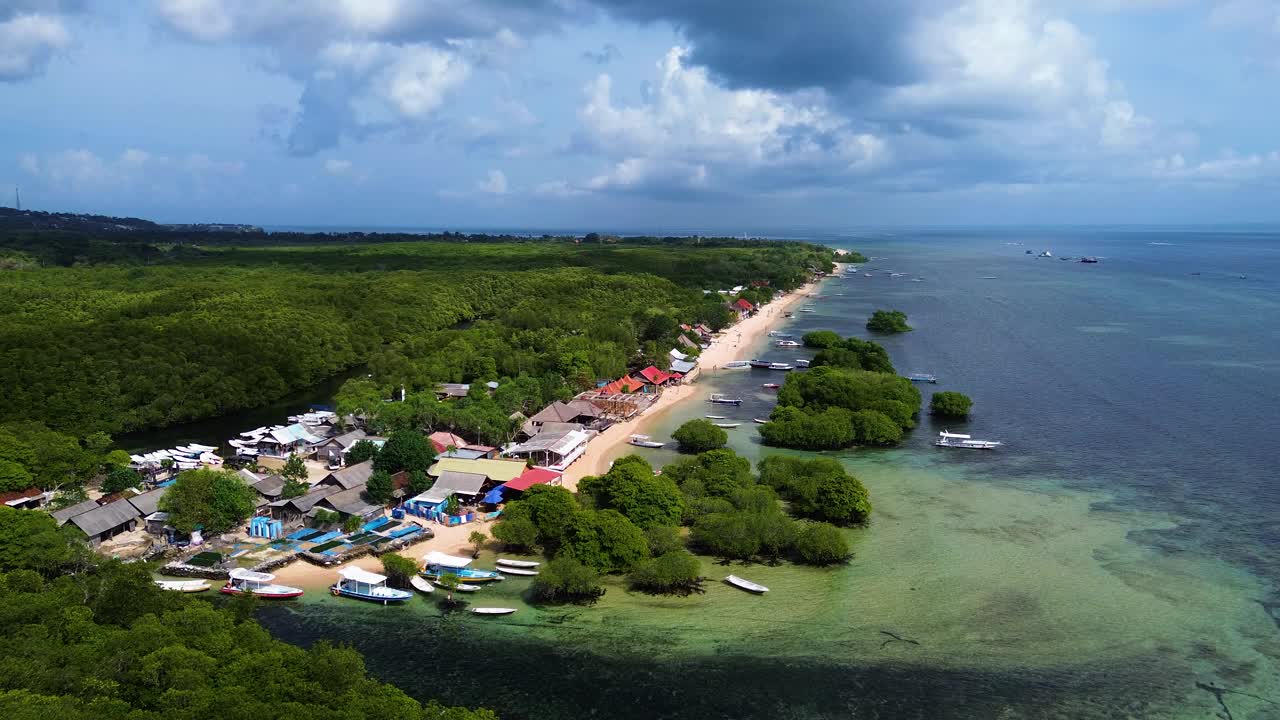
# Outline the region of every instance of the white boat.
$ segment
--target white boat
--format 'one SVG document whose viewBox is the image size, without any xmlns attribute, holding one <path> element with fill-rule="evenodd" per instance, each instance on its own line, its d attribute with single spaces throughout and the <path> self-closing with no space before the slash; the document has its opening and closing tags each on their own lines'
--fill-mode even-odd
<svg viewBox="0 0 1280 720">
<path fill-rule="evenodd" d="M 798 312 L 807 313 L 812 313 L 816 312 L 816 310 L 811 308 L 802 308 L 798 310 Z"/>
<path fill-rule="evenodd" d="M 736 361 L 731 361 L 721 366 L 724 369 L 731 369 L 735 370 L 740 369 L 749 369 L 751 365 L 750 361 L 744 360 L 734 360 Z"/>
<path fill-rule="evenodd" d="M 535 569 L 509 567 L 500 565 L 497 568 L 498 572 L 508 575 L 525 576 L 537 576 L 540 572 Z"/>
<path fill-rule="evenodd" d="M 709 395 L 708 402 L 719 404 L 741 405 L 742 401 L 740 398 L 734 398 L 718 393 Z"/>
<path fill-rule="evenodd" d="M 434 592 L 435 588 L 428 580 L 419 576 L 414 576 L 410 581 L 411 586 L 416 590 L 425 594 L 430 594 Z"/>
<path fill-rule="evenodd" d="M 776 390 L 781 388 L 781 385 L 777 383 L 762 383 L 762 388 L 769 390 Z"/>
<path fill-rule="evenodd" d="M 811 363 L 811 359 L 798 359 L 794 361 L 794 365 L 798 367 L 806 368 L 810 367 Z"/>
<path fill-rule="evenodd" d="M 462 583 L 459 583 L 454 590 L 458 592 L 469 593 L 476 592 L 483 588 L 482 586 Z M 438 581 L 433 584 L 437 587 L 444 589 L 444 586 Z"/>
<path fill-rule="evenodd" d="M 785 363 L 772 363 L 769 367 L 770 370 L 779 371 L 790 371 L 794 369 L 793 365 Z"/>
<path fill-rule="evenodd" d="M 978 440 L 972 439 L 970 435 L 953 433 L 944 430 L 939 433 L 939 438 L 935 443 L 936 446 L 945 447 L 952 447 L 968 449 L 993 449 L 1002 445 L 1000 441 Z"/>
<path fill-rule="evenodd" d="M 344 568 L 339 571 L 341 579 L 329 588 L 333 595 L 380 603 L 384 605 L 408 601 L 413 596 L 410 592 L 386 586 L 387 577 L 352 566 Z"/>
<path fill-rule="evenodd" d="M 767 419 L 757 418 L 753 418 L 753 422 L 759 424 L 767 424 L 765 423 L 771 422 Z"/>
<path fill-rule="evenodd" d="M 499 558 L 496 562 L 497 565 L 518 568 L 535 568 L 539 567 L 541 563 L 537 561 L 518 560 L 503 558 Z"/>
<path fill-rule="evenodd" d="M 726 582 L 734 586 L 752 593 L 761 594 L 768 592 L 769 589 L 765 586 L 746 580 L 735 575 L 730 575 L 725 578 Z"/>
<path fill-rule="evenodd" d="M 198 579 L 181 581 L 173 580 L 154 580 L 155 584 L 162 589 L 175 592 L 190 593 L 208 591 L 211 587 L 207 580 Z"/>
<path fill-rule="evenodd" d="M 634 446 L 654 449 L 663 447 L 664 443 L 651 440 L 648 435 L 633 435 L 629 437 L 628 443 Z"/>
<path fill-rule="evenodd" d="M 708 414 L 703 417 L 707 419 L 718 420 L 724 420 L 728 418 L 725 416 Z"/>
<path fill-rule="evenodd" d="M 918 382 L 936 384 L 937 380 L 936 376 L 926 373 L 913 373 L 904 377 L 913 382 Z"/>
<path fill-rule="evenodd" d="M 516 608 L 486 607 L 476 607 L 471 610 L 472 614 L 485 615 L 508 615 L 516 612 Z"/>
<path fill-rule="evenodd" d="M 242 568 L 236 568 L 231 570 L 228 582 L 219 591 L 225 594 L 236 595 L 252 594 L 257 597 L 269 599 L 285 599 L 299 597 L 305 592 L 301 589 L 288 586 L 274 584 L 274 575 L 267 573 L 256 572 Z"/>
<path fill-rule="evenodd" d="M 730 422 L 718 422 L 713 424 L 717 427 L 727 429 L 739 427 L 742 423 Z"/>
<path fill-rule="evenodd" d="M 792 340 L 780 340 L 775 343 L 775 347 L 782 348 L 797 348 L 802 346 L 802 343 Z"/>
</svg>

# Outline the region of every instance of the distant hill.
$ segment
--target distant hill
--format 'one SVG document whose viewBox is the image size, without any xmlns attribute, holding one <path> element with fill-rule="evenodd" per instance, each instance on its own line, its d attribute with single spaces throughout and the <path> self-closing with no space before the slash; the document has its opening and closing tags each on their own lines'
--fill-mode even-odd
<svg viewBox="0 0 1280 720">
<path fill-rule="evenodd" d="M 56 213 L 8 208 L 0 208 L 0 231 L 64 231 L 103 234 L 127 232 L 233 233 L 261 233 L 262 229 L 256 226 L 237 224 L 161 224 L 139 218 L 70 213 Z"/>
</svg>

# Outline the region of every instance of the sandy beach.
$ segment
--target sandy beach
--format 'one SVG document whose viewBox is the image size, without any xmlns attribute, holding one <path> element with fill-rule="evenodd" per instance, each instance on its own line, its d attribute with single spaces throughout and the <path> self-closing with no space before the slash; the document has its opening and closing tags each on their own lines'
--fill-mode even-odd
<svg viewBox="0 0 1280 720">
<path fill-rule="evenodd" d="M 574 491 L 582 478 L 607 472 L 613 460 L 626 453 L 628 438 L 634 434 L 643 434 L 646 428 L 679 403 L 703 396 L 706 392 L 696 380 L 691 383 L 667 388 L 658 401 L 640 416 L 611 427 L 592 440 L 584 454 L 563 474 L 563 486 Z M 816 281 L 773 301 L 755 315 L 724 330 L 699 357 L 700 372 L 710 372 L 730 361 L 749 358 L 743 355 L 783 319 L 785 313 L 794 311 L 802 302 L 810 297 L 821 281 Z M 417 561 L 431 549 L 461 556 L 470 556 L 474 550 L 468 541 L 470 533 L 477 530 L 489 535 L 490 522 L 449 527 L 414 519 L 436 533 L 433 539 L 412 546 L 400 553 Z M 279 583 L 311 589 L 326 588 L 338 578 L 338 566 L 324 568 L 300 561 L 274 571 Z M 375 572 L 381 572 L 381 561 L 375 556 L 365 556 L 348 564 Z"/>
</svg>

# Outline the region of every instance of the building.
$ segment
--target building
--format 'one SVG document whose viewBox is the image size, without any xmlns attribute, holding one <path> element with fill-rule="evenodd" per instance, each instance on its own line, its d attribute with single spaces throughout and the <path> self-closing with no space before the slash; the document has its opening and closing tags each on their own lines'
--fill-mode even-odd
<svg viewBox="0 0 1280 720">
<path fill-rule="evenodd" d="M 345 454 L 349 451 L 354 444 L 369 437 L 363 429 L 356 429 L 349 432 L 326 439 L 315 448 L 317 460 L 330 468 L 341 467 L 344 463 Z"/>
<path fill-rule="evenodd" d="M 486 485 L 494 484 L 487 474 L 447 470 L 443 470 L 431 488 L 405 502 L 405 509 L 412 514 L 439 520 L 444 516 L 449 498 L 457 496 L 460 502 L 473 503 L 480 497 L 485 489 Z"/>
<path fill-rule="evenodd" d="M 383 506 L 369 501 L 365 494 L 366 487 L 361 485 L 347 490 L 343 490 L 321 497 L 314 507 L 326 509 L 339 513 L 344 520 L 350 517 L 358 517 L 364 520 L 370 520 L 383 514 L 384 510 Z M 310 513 L 315 514 L 313 509 Z"/>
<path fill-rule="evenodd" d="M 13 491 L 0 494 L 0 502 L 7 506 L 22 509 L 36 509 L 44 506 L 51 496 L 51 492 L 43 491 L 35 486 L 21 491 Z"/>
<path fill-rule="evenodd" d="M 657 368 L 656 366 L 650 365 L 642 370 L 638 373 L 645 383 L 657 387 L 663 386 L 668 384 L 676 378 L 670 374 Z"/>
<path fill-rule="evenodd" d="M 91 546 L 95 546 L 117 535 L 134 530 L 137 526 L 140 518 L 140 512 L 128 500 L 119 500 L 73 516 L 68 522 L 78 528 L 86 537 Z"/>
<path fill-rule="evenodd" d="M 736 302 L 732 304 L 731 309 L 735 311 L 738 314 L 739 318 L 744 318 L 749 316 L 755 312 L 756 308 L 752 303 L 744 298 L 739 298 Z"/>
<path fill-rule="evenodd" d="M 562 481 L 562 473 L 543 467 L 533 467 L 528 469 L 518 477 L 489 491 L 482 500 L 489 504 L 496 504 L 518 498 L 531 487 L 543 484 L 553 486 L 560 486 Z"/>
<path fill-rule="evenodd" d="M 262 507 L 281 498 L 286 483 L 283 477 L 273 474 L 257 480 L 250 485 L 260 497 L 257 507 Z"/>
<path fill-rule="evenodd" d="M 93 500 L 85 500 L 80 503 L 50 513 L 59 527 L 66 524 L 71 518 L 97 508 L 99 506 L 97 502 Z"/>
<path fill-rule="evenodd" d="M 449 432 L 441 431 L 431 433 L 427 439 L 432 443 L 437 453 L 443 453 L 450 447 L 458 449 L 464 448 L 467 444 L 466 440 L 460 436 Z"/>
<path fill-rule="evenodd" d="M 305 426 L 300 423 L 295 423 L 288 426 L 269 430 L 258 440 L 257 448 L 261 455 L 285 458 L 292 454 L 303 456 L 309 455 L 315 447 L 322 443 L 324 439 L 314 434 Z"/>
<path fill-rule="evenodd" d="M 267 506 L 272 517 L 280 520 L 287 524 L 301 522 L 315 507 L 321 500 L 330 495 L 343 491 L 342 487 L 335 485 L 317 486 L 304 495 L 292 498 L 279 500 L 269 503 Z"/>
<path fill-rule="evenodd" d="M 588 442 L 594 433 L 587 431 L 569 431 L 565 432 L 541 432 L 525 442 L 507 449 L 504 454 L 513 457 L 529 459 L 540 465 L 555 470 L 562 471 L 584 453 Z"/>
<path fill-rule="evenodd" d="M 604 412 L 590 402 L 583 400 L 574 400 L 567 403 L 557 401 L 546 407 L 530 418 L 521 429 L 527 434 L 531 436 L 539 433 L 543 424 L 552 422 L 561 423 L 574 423 L 589 427 L 604 416 Z"/>
<path fill-rule="evenodd" d="M 638 392 L 644 389 L 645 383 L 628 375 L 606 385 L 600 389 L 600 394 L 628 394 Z"/>
<path fill-rule="evenodd" d="M 314 485 L 315 487 L 332 486 L 344 491 L 357 487 L 363 487 L 373 472 L 373 460 L 368 460 L 343 469 L 331 472 Z"/>
<path fill-rule="evenodd" d="M 670 366 L 671 372 L 683 376 L 687 376 L 695 370 L 697 366 L 695 361 L 685 360 L 672 360 Z"/>
</svg>

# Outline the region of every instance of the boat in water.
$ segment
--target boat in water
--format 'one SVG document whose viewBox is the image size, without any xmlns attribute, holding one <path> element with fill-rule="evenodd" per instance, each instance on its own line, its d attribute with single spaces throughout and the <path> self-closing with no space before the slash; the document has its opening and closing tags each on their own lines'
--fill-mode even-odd
<svg viewBox="0 0 1280 720">
<path fill-rule="evenodd" d="M 781 385 L 777 383 L 764 383 L 761 388 L 773 390 L 780 389 Z"/>
<path fill-rule="evenodd" d="M 524 576 L 536 576 L 540 573 L 537 569 L 521 568 L 503 566 L 499 565 L 497 569 L 500 573 L 507 575 Z"/>
<path fill-rule="evenodd" d="M 482 590 L 482 587 L 478 585 L 474 585 L 463 583 L 459 583 L 453 590 L 457 592 L 472 593 Z M 446 589 L 440 582 L 434 580 L 435 587 Z"/>
<path fill-rule="evenodd" d="M 780 340 L 775 343 L 775 347 L 782 348 L 795 348 L 802 347 L 802 343 L 792 340 Z"/>
<path fill-rule="evenodd" d="M 1090 256 L 1080 257 L 1080 263 L 1089 264 L 1097 264 L 1099 261 L 1098 257 Z"/>
<path fill-rule="evenodd" d="M 767 419 L 757 418 L 753 418 L 753 422 L 759 424 L 767 424 L 765 423 L 771 422 Z"/>
<path fill-rule="evenodd" d="M 341 579 L 329 589 L 335 596 L 348 597 L 373 602 L 378 602 L 384 605 L 408 601 L 413 596 L 409 591 L 386 587 L 387 577 L 352 566 L 340 570 Z"/>
<path fill-rule="evenodd" d="M 732 422 L 717 422 L 713 423 L 716 427 L 728 429 L 739 427 L 742 423 Z"/>
<path fill-rule="evenodd" d="M 735 575 L 729 575 L 724 580 L 729 584 L 752 593 L 761 594 L 768 592 L 769 588 L 765 586 L 746 580 Z"/>
<path fill-rule="evenodd" d="M 535 561 L 519 560 L 503 558 L 499 558 L 495 563 L 499 566 L 505 566 L 509 567 L 530 569 L 539 567 L 541 562 Z"/>
<path fill-rule="evenodd" d="M 490 607 L 477 607 L 471 609 L 471 613 L 479 615 L 507 615 L 515 613 L 517 610 L 514 608 Z"/>
<path fill-rule="evenodd" d="M 286 599 L 299 597 L 304 594 L 304 590 L 294 587 L 274 584 L 274 574 L 257 572 L 242 568 L 236 568 L 231 570 L 228 582 L 220 590 L 223 594 L 236 595 L 252 594 L 257 597 L 267 599 Z"/>
<path fill-rule="evenodd" d="M 794 365 L 801 368 L 807 368 L 811 366 L 811 359 L 798 359 L 793 361 Z"/>
<path fill-rule="evenodd" d="M 203 592 L 211 589 L 211 584 L 206 580 L 198 579 L 196 580 L 155 580 L 154 583 L 160 588 L 166 590 L 175 592 L 190 593 Z"/>
<path fill-rule="evenodd" d="M 730 369 L 734 370 L 741 369 L 747 369 L 751 367 L 751 361 L 743 360 L 734 360 L 736 361 L 731 361 L 721 366 L 724 369 Z"/>
<path fill-rule="evenodd" d="M 974 440 L 970 435 L 953 433 L 944 430 L 939 433 L 939 438 L 935 443 L 936 446 L 943 447 L 950 447 L 968 449 L 993 449 L 1002 445 L 1002 442 L 985 440 Z"/>
<path fill-rule="evenodd" d="M 749 366 L 753 368 L 764 369 L 768 369 L 772 363 L 770 361 L 762 359 L 754 359 L 749 362 Z"/>
<path fill-rule="evenodd" d="M 774 362 L 776 363 L 771 363 L 768 369 L 775 371 L 790 371 L 794 369 L 793 365 L 786 363 Z"/>
<path fill-rule="evenodd" d="M 425 594 L 431 594 L 434 592 L 435 588 L 428 580 L 420 576 L 416 576 L 410 579 L 410 585 L 415 589 Z"/>
<path fill-rule="evenodd" d="M 917 382 L 935 384 L 937 383 L 937 379 L 935 375 L 924 373 L 913 373 L 905 376 L 905 378 L 913 382 Z"/>
<path fill-rule="evenodd" d="M 802 308 L 797 311 L 803 313 L 812 313 L 816 312 L 816 310 L 811 308 Z"/>
<path fill-rule="evenodd" d="M 708 397 L 707 401 L 714 404 L 741 405 L 742 401 L 741 398 L 735 398 L 725 395 L 717 393 L 713 393 Z"/>
<path fill-rule="evenodd" d="M 663 447 L 664 443 L 651 440 L 650 436 L 638 434 L 630 436 L 627 443 L 634 446 L 654 449 Z"/>
<path fill-rule="evenodd" d="M 423 557 L 424 566 L 420 574 L 424 577 L 434 580 L 439 580 L 448 575 L 455 576 L 459 581 L 472 582 L 483 582 L 500 581 L 504 578 L 496 571 L 481 570 L 468 567 L 473 559 L 453 556 L 437 551 L 431 551 Z"/>
</svg>

